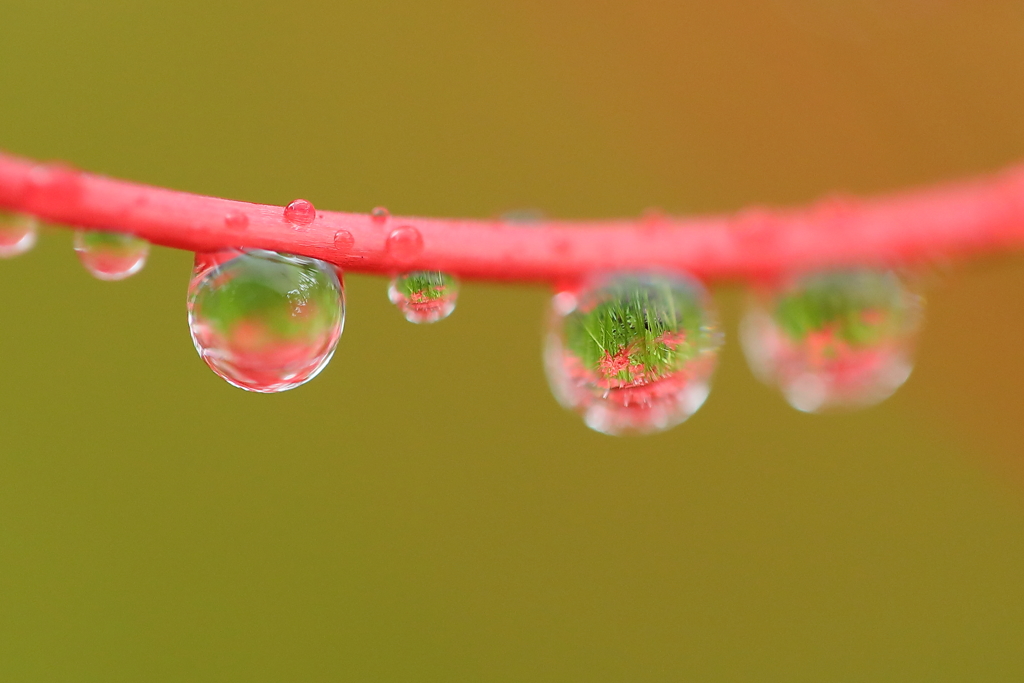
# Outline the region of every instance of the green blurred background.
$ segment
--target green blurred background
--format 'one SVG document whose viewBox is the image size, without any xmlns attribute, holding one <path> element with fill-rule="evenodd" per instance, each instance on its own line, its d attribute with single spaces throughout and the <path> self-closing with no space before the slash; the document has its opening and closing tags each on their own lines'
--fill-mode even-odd
<svg viewBox="0 0 1024 683">
<path fill-rule="evenodd" d="M 424 329 L 407 324 L 387 301 L 383 279 L 350 275 L 348 327 L 331 366 L 312 384 L 279 396 L 252 395 L 230 388 L 200 362 L 189 340 L 184 307 L 191 255 L 157 248 L 143 273 L 123 283 L 95 282 L 77 263 L 66 231 L 51 230 L 31 254 L 0 264 L 3 384 L 0 399 L 0 681 L 1016 681 L 1024 678 L 1024 401 L 1024 263 L 1011 257 L 948 270 L 935 279 L 915 375 L 897 395 L 879 408 L 844 416 L 803 416 L 751 378 L 734 338 L 741 291 L 717 291 L 729 338 L 710 401 L 690 422 L 662 436 L 627 440 L 602 437 L 556 406 L 545 385 L 538 353 L 545 290 L 470 284 L 451 320 Z M 805 202 L 832 190 L 872 193 L 997 169 L 1024 157 L 1024 6 L 1017 0 L 821 0 L 312 2 L 90 1 L 0 1 L 0 149 L 202 194 L 281 204 L 301 195 L 326 209 L 486 217 L 526 206 L 560 217 L 629 216 L 654 205 L 681 214 Z"/>
</svg>

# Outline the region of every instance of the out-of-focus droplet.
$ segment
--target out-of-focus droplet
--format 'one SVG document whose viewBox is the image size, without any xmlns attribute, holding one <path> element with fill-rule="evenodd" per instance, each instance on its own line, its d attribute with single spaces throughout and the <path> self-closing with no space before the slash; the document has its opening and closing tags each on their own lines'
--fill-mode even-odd
<svg viewBox="0 0 1024 683">
<path fill-rule="evenodd" d="M 74 249 L 83 266 L 96 278 L 107 281 L 115 281 L 124 279 L 139 272 L 145 264 L 149 251 L 149 243 L 133 235 L 124 233 L 88 230 L 77 230 L 74 236 Z"/>
<path fill-rule="evenodd" d="M 655 232 L 667 226 L 670 219 L 669 215 L 661 208 L 651 207 L 643 211 L 640 223 L 641 230 L 648 232 Z"/>
<path fill-rule="evenodd" d="M 205 258 L 198 254 L 188 296 L 188 318 L 191 335 L 199 355 L 215 373 L 234 386 L 260 393 L 282 392 L 308 382 L 326 366 L 333 354 L 343 329 L 345 313 L 343 285 L 334 267 L 324 261 L 252 249 L 225 260 Z"/>
<path fill-rule="evenodd" d="M 233 209 L 227 212 L 224 219 L 225 227 L 232 230 L 245 230 L 249 224 L 249 216 L 242 211 Z"/>
<path fill-rule="evenodd" d="M 334 244 L 336 248 L 346 253 L 350 251 L 354 244 L 354 236 L 347 230 L 342 229 L 335 232 L 334 239 Z"/>
<path fill-rule="evenodd" d="M 73 205 L 80 201 L 83 193 L 83 184 L 81 172 L 67 164 L 58 162 L 38 165 L 33 168 L 29 175 L 29 189 L 34 201 L 49 205 L 49 208 L 64 207 Z"/>
<path fill-rule="evenodd" d="M 423 239 L 420 233 L 414 226 L 402 226 L 391 232 L 386 240 L 386 253 L 394 260 L 398 262 L 407 262 L 419 255 L 423 247 Z"/>
<path fill-rule="evenodd" d="M 415 323 L 432 323 L 448 317 L 455 310 L 459 289 L 459 281 L 452 276 L 438 271 L 416 271 L 411 273 L 400 275 L 392 279 L 388 289 L 389 300 L 399 308 L 408 321 Z"/>
<path fill-rule="evenodd" d="M 0 211 L 0 258 L 11 258 L 22 254 L 32 249 L 37 240 L 37 221 L 32 215 Z"/>
<path fill-rule="evenodd" d="M 284 217 L 287 222 L 297 226 L 307 226 L 313 223 L 316 217 L 316 210 L 312 203 L 304 199 L 296 199 L 289 203 L 284 210 Z"/>
<path fill-rule="evenodd" d="M 664 431 L 684 421 L 698 409 L 706 399 L 721 342 L 715 311 L 704 287 L 692 278 L 677 275 L 629 273 L 597 278 L 574 293 L 563 292 L 554 297 L 545 347 L 545 368 L 554 396 L 564 406 L 582 414 L 588 427 L 610 435 L 646 434 Z"/>
<path fill-rule="evenodd" d="M 537 209 L 526 208 L 522 209 L 515 209 L 505 212 L 500 215 L 500 220 L 508 224 L 524 226 L 536 226 L 542 223 L 546 217 L 543 211 Z"/>
<path fill-rule="evenodd" d="M 390 214 L 387 208 L 379 206 L 372 209 L 370 213 L 371 219 L 375 224 L 385 224 L 390 217 Z"/>
<path fill-rule="evenodd" d="M 915 338 L 922 319 L 922 298 L 908 290 L 892 271 L 849 270 L 814 274 L 797 278 L 773 291 L 753 296 L 741 326 L 741 340 L 749 365 L 756 376 L 766 383 L 778 387 L 792 406 L 805 412 L 860 408 L 876 404 L 893 394 L 910 376 Z"/>
</svg>

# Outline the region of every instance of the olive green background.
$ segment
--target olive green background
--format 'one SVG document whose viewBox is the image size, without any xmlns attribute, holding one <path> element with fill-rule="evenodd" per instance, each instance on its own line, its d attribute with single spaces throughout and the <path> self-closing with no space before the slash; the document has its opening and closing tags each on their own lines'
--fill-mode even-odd
<svg viewBox="0 0 1024 683">
<path fill-rule="evenodd" d="M 349 276 L 347 329 L 331 366 L 310 385 L 276 397 L 243 393 L 215 377 L 194 354 L 184 320 L 190 254 L 155 248 L 146 270 L 124 283 L 95 282 L 76 262 L 67 231 L 48 230 L 33 253 L 0 265 L 0 364 L 0 681 L 1018 681 L 1024 677 L 1024 353 L 1024 264 L 1015 256 L 932 272 L 927 326 L 914 376 L 894 398 L 878 408 L 841 416 L 803 416 L 751 378 L 734 338 L 742 292 L 718 291 L 729 338 L 710 400 L 691 421 L 664 435 L 626 441 L 593 434 L 549 397 L 539 359 L 544 290 L 468 284 L 454 317 L 431 328 L 408 325 L 388 303 L 381 278 Z M 329 209 L 486 217 L 525 206 L 560 217 L 629 216 L 655 205 L 680 214 L 805 202 L 832 190 L 869 193 L 993 170 L 1024 157 L 1024 8 L 1018 0 L 902 0 L 622 1 L 546 0 L 312 3 L 3 0 L 0 4 L 0 149 L 199 193 L 282 204 L 299 195 Z"/>
</svg>

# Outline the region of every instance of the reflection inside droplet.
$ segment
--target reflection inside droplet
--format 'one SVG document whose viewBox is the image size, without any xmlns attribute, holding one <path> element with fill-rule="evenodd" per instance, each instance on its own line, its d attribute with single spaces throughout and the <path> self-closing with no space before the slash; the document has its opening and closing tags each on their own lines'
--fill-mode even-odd
<svg viewBox="0 0 1024 683">
<path fill-rule="evenodd" d="M 582 414 L 588 427 L 611 435 L 646 434 L 667 430 L 691 416 L 705 401 L 721 341 L 714 310 L 704 287 L 688 277 L 656 274 L 621 274 L 593 281 L 574 294 L 561 293 L 554 297 L 545 349 L 545 369 L 555 398 L 564 406 Z"/>
<path fill-rule="evenodd" d="M 458 280 L 448 274 L 436 271 L 416 271 L 411 273 L 400 275 L 392 279 L 388 291 L 390 301 L 398 307 L 408 321 L 415 323 L 432 323 L 448 317 L 455 310 L 459 289 Z"/>
<path fill-rule="evenodd" d="M 910 376 L 915 337 L 921 323 L 922 299 L 908 290 L 892 271 L 847 270 L 814 274 L 794 279 L 774 291 L 753 296 L 741 326 L 741 340 L 749 365 L 756 376 L 764 382 L 778 387 L 792 406 L 804 412 L 859 408 L 877 404 L 895 392 Z"/>
<path fill-rule="evenodd" d="M 188 297 L 189 328 L 197 351 L 213 371 L 232 385 L 251 391 L 265 393 L 281 392 L 301 385 L 316 376 L 329 363 L 342 332 L 345 313 L 343 286 L 334 266 L 315 259 L 284 255 L 268 251 L 236 252 L 232 258 L 209 258 L 198 254 Z"/>
<path fill-rule="evenodd" d="M 77 230 L 74 236 L 74 249 L 84 267 L 96 278 L 106 281 L 115 281 L 124 279 L 139 272 L 145 264 L 149 251 L 149 243 L 133 235 L 124 233 L 89 230 Z"/>
</svg>

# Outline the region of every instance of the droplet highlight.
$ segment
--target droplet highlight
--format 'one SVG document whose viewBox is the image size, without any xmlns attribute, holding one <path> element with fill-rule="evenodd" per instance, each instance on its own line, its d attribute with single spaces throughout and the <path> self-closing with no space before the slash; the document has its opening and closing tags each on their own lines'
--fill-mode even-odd
<svg viewBox="0 0 1024 683">
<path fill-rule="evenodd" d="M 296 199 L 289 203 L 284 210 L 284 217 L 286 221 L 296 226 L 307 226 L 313 223 L 316 217 L 316 210 L 312 203 L 304 199 Z"/>
<path fill-rule="evenodd" d="M 689 418 L 706 401 L 721 342 L 716 313 L 705 288 L 697 281 L 685 276 L 641 273 L 616 275 L 595 279 L 576 292 L 561 292 L 553 298 L 544 356 L 546 373 L 554 396 L 565 407 L 581 414 L 588 427 L 609 435 L 649 434 L 668 430 Z"/>
<path fill-rule="evenodd" d="M 398 262 L 407 262 L 416 258 L 421 252 L 423 248 L 423 239 L 417 228 L 410 226 L 402 226 L 391 232 L 386 241 L 385 249 L 389 257 Z"/>
<path fill-rule="evenodd" d="M 814 274 L 796 278 L 772 291 L 753 296 L 741 325 L 741 342 L 751 370 L 761 381 L 779 388 L 788 402 L 796 409 L 810 413 L 872 406 L 888 398 L 907 380 L 912 370 L 914 344 L 922 319 L 923 299 L 908 289 L 896 274 L 890 271 L 849 270 Z"/>
<path fill-rule="evenodd" d="M 26 214 L 0 211 L 0 258 L 11 258 L 25 253 L 35 246 L 37 239 L 38 222 L 33 216 Z"/>
<path fill-rule="evenodd" d="M 390 217 L 390 213 L 388 209 L 381 206 L 373 208 L 370 213 L 371 219 L 375 224 L 383 224 L 387 222 Z"/>
<path fill-rule="evenodd" d="M 455 277 L 438 271 L 416 271 L 394 277 L 388 288 L 389 300 L 398 307 L 408 321 L 419 324 L 433 323 L 448 317 L 455 309 L 459 291 L 459 282 Z"/>
<path fill-rule="evenodd" d="M 253 392 L 274 393 L 292 389 L 313 379 L 330 361 L 343 330 L 345 311 L 343 284 L 335 268 L 323 261 L 252 249 L 220 262 L 198 255 L 188 295 L 188 319 L 191 336 L 199 355 L 216 374 L 234 386 Z"/>
<path fill-rule="evenodd" d="M 79 230 L 74 233 L 74 249 L 80 261 L 89 273 L 100 280 L 109 281 L 122 280 L 139 272 L 145 264 L 149 251 L 149 242 L 130 234 L 104 231 Z"/>
</svg>

